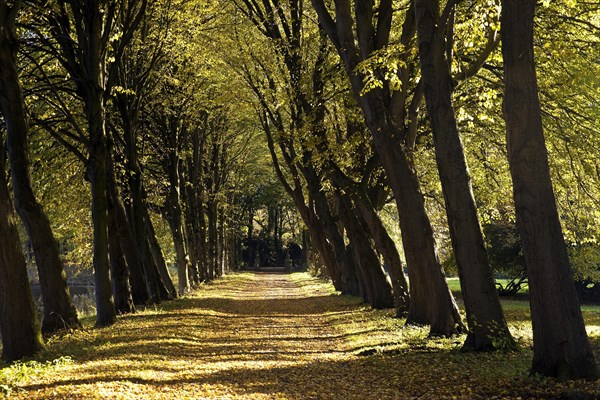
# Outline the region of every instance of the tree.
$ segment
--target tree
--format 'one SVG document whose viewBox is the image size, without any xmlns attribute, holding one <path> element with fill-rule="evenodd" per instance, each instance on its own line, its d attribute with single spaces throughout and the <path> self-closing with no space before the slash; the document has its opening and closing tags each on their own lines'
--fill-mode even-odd
<svg viewBox="0 0 600 400">
<path fill-rule="evenodd" d="M 422 98 L 422 91 L 416 87 L 411 101 L 409 96 L 410 72 L 408 67 L 411 53 L 407 50 L 414 36 L 415 24 L 414 11 L 410 5 L 406 11 L 400 38 L 405 65 L 396 72 L 401 82 L 401 90 L 394 91 L 386 81 L 373 88 L 367 87 L 363 76 L 356 67 L 377 51 L 389 45 L 394 10 L 392 0 L 382 0 L 376 8 L 371 0 L 344 0 L 335 2 L 335 20 L 323 0 L 311 0 L 320 22 L 339 54 L 351 84 L 352 92 L 364 115 L 366 124 L 372 135 L 375 149 L 388 178 L 397 205 L 404 249 L 409 271 L 411 301 L 407 323 L 430 324 L 432 335 L 449 336 L 462 329 L 462 321 L 455 301 L 448 288 L 436 251 L 432 227 L 425 208 L 418 178 L 412 160 L 416 122 L 414 116 Z"/>
<path fill-rule="evenodd" d="M 452 100 L 452 81 L 448 48 L 452 45 L 452 23 L 451 16 L 455 2 L 449 1 L 440 17 L 439 2 L 435 0 L 416 0 L 415 4 L 418 44 L 421 65 L 423 89 L 432 130 L 436 154 L 436 158 L 445 201 L 449 229 L 461 284 L 461 292 L 465 303 L 469 332 L 463 349 L 488 350 L 495 348 L 495 343 L 502 343 L 502 347 L 513 347 L 514 343 L 508 328 L 495 287 L 495 283 L 485 247 L 462 142 L 459 133 Z M 494 48 L 495 36 L 491 37 L 490 51 Z"/>
<path fill-rule="evenodd" d="M 7 186 L 6 174 L 5 149 L 0 135 L 0 236 L 3 240 L 0 240 L 0 333 L 2 337 L 2 359 L 9 361 L 15 360 L 32 355 L 43 348 L 43 341 L 27 275 L 25 260 L 23 255 L 15 221 L 16 220 Z M 1 2 L 0 7 L 0 16 L 5 21 L 10 20 L 14 21 L 6 2 Z M 4 69 L 4 62 L 0 61 L 0 66 Z"/>
<path fill-rule="evenodd" d="M 29 123 L 17 68 L 17 49 L 18 39 L 15 27 L 15 19 L 22 3 L 18 1 L 9 7 L 7 2 L 0 3 L 3 9 L 0 18 L 0 57 L 2 64 L 0 75 L 0 83 L 2 90 L 0 105 L 6 126 L 7 136 L 7 146 L 11 167 L 12 180 L 16 210 L 24 224 L 32 244 L 39 273 L 44 309 L 42 328 L 46 333 L 62 329 L 80 327 L 76 311 L 71 299 L 59 253 L 58 244 L 54 237 L 49 221 L 33 191 L 30 173 L 29 143 Z"/>
<path fill-rule="evenodd" d="M 394 303 L 391 289 L 374 248 L 345 193 L 323 189 L 329 184 L 327 174 L 328 164 L 321 161 L 329 156 L 323 146 L 316 144 L 326 140 L 328 130 L 325 122 L 326 100 L 324 73 L 329 47 L 325 33 L 315 25 L 308 27 L 301 11 L 303 2 L 295 1 L 286 2 L 272 1 L 259 6 L 246 3 L 240 8 L 254 24 L 260 33 L 268 39 L 281 70 L 273 70 L 255 53 L 250 56 L 259 67 L 244 66 L 243 73 L 254 93 L 259 98 L 261 122 L 269 140 L 277 142 L 288 171 L 295 177 L 297 189 L 291 191 L 306 224 L 320 224 L 323 237 L 314 240 L 317 244 L 322 240 L 329 241 L 320 244 L 320 252 L 327 264 L 331 262 L 327 254 L 333 252 L 335 261 L 328 266 L 329 272 L 339 289 L 346 293 L 361 294 L 366 301 L 376 308 L 392 307 Z M 271 104 L 282 100 L 289 105 L 289 118 Z M 279 91 L 276 82 L 284 81 L 291 90 Z M 405 312 L 408 305 L 406 301 L 398 301 L 401 313 Z M 347 247 L 344 241 L 344 233 L 349 238 Z M 308 202 L 303 199 L 304 190 L 307 194 Z M 302 36 L 302 31 L 309 32 L 313 34 Z M 306 49 L 297 53 L 293 48 Z M 290 184 L 283 186 L 292 189 Z"/>
<path fill-rule="evenodd" d="M 599 376 L 588 340 L 573 280 L 566 246 L 558 214 L 548 163 L 548 158 L 543 131 L 533 49 L 533 30 L 536 2 L 532 0 L 504 0 L 502 4 L 501 30 L 503 47 L 505 96 L 503 105 L 506 128 L 508 156 L 513 184 L 515 206 L 529 280 L 530 301 L 534 338 L 534 356 L 531 372 L 556 377 L 560 379 L 587 378 L 595 379 Z"/>
<path fill-rule="evenodd" d="M 51 52 L 75 81 L 77 94 L 83 101 L 87 125 L 88 175 L 92 190 L 92 215 L 94 238 L 94 262 L 97 311 L 96 326 L 108 326 L 116 321 L 116 312 L 112 295 L 109 266 L 107 167 L 106 162 L 108 155 L 106 124 L 106 105 L 114 80 L 114 69 L 108 69 L 111 41 L 118 28 L 122 30 L 113 57 L 118 59 L 141 21 L 147 2 L 122 4 L 111 0 L 73 0 L 63 1 L 52 4 L 40 5 L 44 12 L 43 16 L 56 42 L 47 41 Z M 128 26 L 117 27 L 117 16 L 123 13 L 127 15 Z"/>
</svg>

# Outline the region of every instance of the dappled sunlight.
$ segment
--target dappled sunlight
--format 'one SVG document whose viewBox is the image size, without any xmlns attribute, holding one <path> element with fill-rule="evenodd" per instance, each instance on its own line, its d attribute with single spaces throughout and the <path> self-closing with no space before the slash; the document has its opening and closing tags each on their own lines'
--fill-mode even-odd
<svg viewBox="0 0 600 400">
<path fill-rule="evenodd" d="M 189 296 L 121 318 L 114 327 L 73 332 L 65 337 L 52 339 L 42 358 L 49 361 L 66 354 L 70 359 L 58 367 L 42 364 L 33 373 L 25 374 L 13 383 L 12 396 L 25 399 L 102 398 L 196 399 L 201 398 L 285 399 L 398 399 L 414 397 L 427 398 L 487 398 L 494 394 L 511 398 L 515 392 L 532 396 L 560 393 L 568 388 L 548 380 L 541 383 L 526 377 L 531 357 L 527 309 L 519 305 L 507 311 L 513 331 L 524 347 L 521 352 L 476 354 L 459 352 L 464 336 L 442 339 L 429 339 L 427 327 L 405 327 L 403 319 L 392 318 L 393 310 L 371 310 L 356 298 L 334 294 L 330 285 L 304 274 L 263 274 L 239 273 L 202 287 Z M 594 347 L 598 348 L 600 337 L 597 330 L 600 319 L 596 311 L 586 311 L 585 316 L 593 322 L 589 327 Z M 586 383 L 575 383 L 575 388 Z"/>
</svg>

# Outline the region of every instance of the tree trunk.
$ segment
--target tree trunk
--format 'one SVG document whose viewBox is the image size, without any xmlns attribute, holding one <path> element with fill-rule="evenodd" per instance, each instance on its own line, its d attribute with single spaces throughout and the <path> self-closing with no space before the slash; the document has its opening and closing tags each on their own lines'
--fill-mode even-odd
<svg viewBox="0 0 600 400">
<path fill-rule="evenodd" d="M 112 288 L 114 297 L 115 307 L 119 314 L 123 314 L 135 312 L 130 281 L 130 274 L 129 267 L 126 261 L 123 243 L 120 236 L 120 224 L 127 226 L 127 221 L 123 221 L 119 218 L 118 203 L 120 200 L 115 179 L 111 147 L 109 143 L 107 159 L 107 178 L 109 225 L 109 249 L 110 267 Z"/>
<path fill-rule="evenodd" d="M 197 214 L 197 200 L 194 195 L 193 183 L 187 177 L 188 181 L 184 184 L 183 199 L 183 203 L 185 207 L 183 215 L 183 223 L 185 227 L 184 234 L 184 239 L 187 246 L 187 253 L 189 258 L 188 269 L 188 277 L 190 286 L 197 286 L 200 282 L 200 276 L 199 265 L 200 267 L 198 236 L 198 223 L 197 218 L 193 217 Z"/>
<path fill-rule="evenodd" d="M 2 360 L 11 361 L 31 356 L 43 348 L 43 341 L 27 275 L 26 265 L 21 246 L 15 222 L 16 218 L 12 206 L 5 176 L 5 149 L 0 138 L 0 236 L 3 240 L 0 240 L 0 333 L 2 337 Z"/>
<path fill-rule="evenodd" d="M 207 214 L 208 236 L 208 244 L 207 248 L 208 252 L 208 273 L 207 277 L 210 282 L 215 278 L 216 274 L 217 252 L 217 235 L 216 218 L 217 220 L 216 201 L 214 200 L 209 200 L 207 206 Z"/>
<path fill-rule="evenodd" d="M 194 183 L 190 180 L 191 175 L 186 163 L 181 162 L 179 170 L 179 175 L 182 181 L 181 185 L 183 189 L 180 194 L 181 198 L 182 210 L 181 218 L 182 222 L 182 233 L 188 259 L 187 269 L 188 283 L 190 288 L 198 285 L 200 281 L 198 266 L 199 261 L 198 258 L 196 230 L 197 221 L 193 216 L 197 207 L 195 199 L 193 196 L 193 187 Z"/>
<path fill-rule="evenodd" d="M 158 241 L 154 227 L 147 208 L 145 208 L 145 213 L 144 217 L 146 229 L 146 236 L 148 239 L 148 244 L 152 255 L 154 275 L 161 299 L 170 300 L 178 296 L 167 267 L 162 250 Z"/>
<path fill-rule="evenodd" d="M 149 303 L 154 304 L 160 303 L 160 299 L 159 286 L 154 273 L 154 262 L 147 235 L 145 217 L 147 213 L 146 205 L 144 199 L 144 191 L 141 176 L 141 169 L 136 171 L 132 171 L 130 177 L 129 181 L 132 205 L 129 219 L 134 236 L 137 252 L 139 256 L 146 283 L 149 299 Z"/>
<path fill-rule="evenodd" d="M 316 187 L 312 187 L 315 206 L 321 226 L 320 230 L 323 232 L 333 251 L 336 263 L 343 294 L 357 295 L 361 293 L 357 276 L 358 272 L 358 260 L 348 255 L 342 234 L 333 216 L 325 194 L 319 190 L 320 184 L 316 183 Z M 335 198 L 338 202 L 342 200 Z"/>
<path fill-rule="evenodd" d="M 469 330 L 463 349 L 480 351 L 491 350 L 499 346 L 503 348 L 513 348 L 515 345 L 505 320 L 495 286 L 492 270 L 489 264 L 471 185 L 468 169 L 452 103 L 452 82 L 443 39 L 444 27 L 437 27 L 440 23 L 438 0 L 417 0 L 415 4 L 417 28 L 423 85 L 427 108 L 432 128 L 437 162 L 445 203 L 451 239 L 457 264 Z"/>
<path fill-rule="evenodd" d="M 0 32 L 0 107 L 4 118 L 7 134 L 7 147 L 10 160 L 15 207 L 24 225 L 33 248 L 40 281 L 44 311 L 42 325 L 42 330 L 48 333 L 67 328 L 77 328 L 81 327 L 76 310 L 72 302 L 62 262 L 60 258 L 59 247 L 51 229 L 50 223 L 41 205 L 37 200 L 33 191 L 30 173 L 28 116 L 26 110 L 16 64 L 17 39 L 13 23 L 3 20 Z"/>
<path fill-rule="evenodd" d="M 89 119 L 91 138 L 89 167 L 92 190 L 92 214 L 94 245 L 93 257 L 96 298 L 96 326 L 101 327 L 111 325 L 116 321 L 116 312 L 113 300 L 110 276 L 108 245 L 108 214 L 106 168 L 106 137 L 104 127 L 104 109 L 99 97 L 95 102 L 90 101 L 88 107 L 90 112 Z"/>
<path fill-rule="evenodd" d="M 148 303 L 149 299 L 148 290 L 144 274 L 138 253 L 128 217 L 124 205 L 118 192 L 115 184 L 110 184 L 109 189 L 112 204 L 114 204 L 116 213 L 117 221 L 115 231 L 118 236 L 120 246 L 125 258 L 129 272 L 129 279 L 132 297 L 134 304 L 139 305 L 144 305 Z"/>
<path fill-rule="evenodd" d="M 503 0 L 501 26 L 505 84 L 504 115 L 507 127 L 507 142 L 508 156 L 513 184 L 515 207 L 529 281 L 530 302 L 534 340 L 534 354 L 531 372 L 556 377 L 562 380 L 578 378 L 597 379 L 598 372 L 586 332 L 574 284 L 569 260 L 556 205 L 549 169 L 547 152 L 544 140 L 540 105 L 538 95 L 533 46 L 533 25 L 536 0 Z"/>
<path fill-rule="evenodd" d="M 217 277 L 223 277 L 225 270 L 225 235 L 225 218 L 223 208 L 219 207 L 217 211 L 217 248 L 218 252 L 217 261 Z"/>
<path fill-rule="evenodd" d="M 190 292 L 190 281 L 188 273 L 189 261 L 187 254 L 181 225 L 176 222 L 173 217 L 168 217 L 176 253 L 178 281 L 178 292 L 180 296 Z"/>
<path fill-rule="evenodd" d="M 365 299 L 372 307 L 377 309 L 394 307 L 394 299 L 391 285 L 387 280 L 379 260 L 372 247 L 370 242 L 370 238 L 365 234 L 365 229 L 348 199 L 341 198 L 341 217 L 349 239 L 349 245 L 355 256 L 355 260 L 358 265 L 364 288 Z"/>
<path fill-rule="evenodd" d="M 397 114 L 399 109 L 404 109 L 404 103 L 399 108 L 388 95 L 391 91 L 382 89 L 374 89 L 363 94 L 364 83 L 363 78 L 355 69 L 374 47 L 372 22 L 363 17 L 373 10 L 363 1 L 356 3 L 356 15 L 360 23 L 354 24 L 350 0 L 336 2 L 336 20 L 331 17 L 323 0 L 310 0 L 319 16 L 319 21 L 334 44 L 342 60 L 351 85 L 354 98 L 361 107 L 368 128 L 372 135 L 374 147 L 388 178 L 397 205 L 404 249 L 409 272 L 411 302 L 407 319 L 407 324 L 431 324 L 430 334 L 436 336 L 449 336 L 459 331 L 463 327 L 457 305 L 449 289 L 436 253 L 432 227 L 426 212 L 417 175 L 407 149 L 398 141 L 406 135 L 402 126 L 404 119 Z M 388 43 L 390 23 L 377 36 L 381 35 L 379 47 Z M 356 39 L 354 33 L 355 27 L 358 32 Z M 391 2 L 388 6 L 391 13 Z"/>
<path fill-rule="evenodd" d="M 406 324 L 427 324 L 431 325 L 430 335 L 435 336 L 449 336 L 458 332 L 463 328 L 457 304 L 447 285 L 443 269 L 440 264 L 435 249 L 435 242 L 431 225 L 424 206 L 424 201 L 416 173 L 407 155 L 401 150 L 394 152 L 389 135 L 380 131 L 375 135 L 378 152 L 394 194 L 398 211 L 403 245 L 407 262 L 410 287 L 410 306 Z"/>
<path fill-rule="evenodd" d="M 198 212 L 197 216 L 198 226 L 198 244 L 197 248 L 199 253 L 198 256 L 199 261 L 200 279 L 203 281 L 207 281 L 208 275 L 208 267 L 209 263 L 208 258 L 208 248 L 206 214 L 206 207 L 204 206 L 203 195 L 203 191 L 199 194 L 198 201 Z"/>
<path fill-rule="evenodd" d="M 302 229 L 302 249 L 301 256 L 303 267 L 304 268 L 308 268 L 308 256 L 309 248 L 310 244 L 307 235 L 306 229 Z"/>
<path fill-rule="evenodd" d="M 118 229 L 118 219 L 115 208 L 111 203 L 109 206 L 109 226 L 110 230 L 109 237 L 109 250 L 110 262 L 111 280 L 114 298 L 115 308 L 119 314 L 125 314 L 135 312 L 135 311 L 129 279 L 130 273 L 121 246 L 118 234 L 116 233 Z"/>
<path fill-rule="evenodd" d="M 404 273 L 399 253 L 394 242 L 387 231 L 365 193 L 358 193 L 353 197 L 356 208 L 361 215 L 379 252 L 381 253 L 389 271 L 393 289 L 396 309 L 396 317 L 407 316 L 410 304 L 410 299 L 408 285 Z"/>
</svg>

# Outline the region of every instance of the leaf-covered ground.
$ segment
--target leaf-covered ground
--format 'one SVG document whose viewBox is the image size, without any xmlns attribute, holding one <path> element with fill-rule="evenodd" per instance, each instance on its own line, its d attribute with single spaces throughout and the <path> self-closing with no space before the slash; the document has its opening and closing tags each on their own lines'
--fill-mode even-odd
<svg viewBox="0 0 600 400">
<path fill-rule="evenodd" d="M 530 346 L 531 336 L 526 303 L 517 302 L 505 304 L 513 332 L 522 344 L 523 351 L 505 354 L 466 354 L 459 351 L 463 337 L 429 340 L 426 329 L 403 326 L 403 321 L 391 318 L 392 310 L 374 311 L 360 304 L 359 299 L 334 294 L 329 285 L 304 274 L 263 274 L 241 273 L 228 276 L 212 284 L 203 286 L 190 296 L 122 318 L 115 326 L 101 330 L 89 329 L 51 340 L 47 350 L 35 361 L 0 368 L 0 396 L 28 399 L 100 398 L 175 399 L 442 399 L 558 398 L 573 399 L 600 398 L 600 385 L 595 382 L 578 381 L 560 384 L 551 380 L 526 376 L 531 354 Z M 600 313 L 597 308 L 587 308 L 584 312 L 594 347 L 598 349 L 600 342 Z"/>
</svg>

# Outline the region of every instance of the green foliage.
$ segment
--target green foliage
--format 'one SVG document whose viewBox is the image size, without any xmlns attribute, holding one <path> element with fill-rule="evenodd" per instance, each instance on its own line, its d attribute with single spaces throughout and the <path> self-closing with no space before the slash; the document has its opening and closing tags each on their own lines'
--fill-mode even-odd
<svg viewBox="0 0 600 400">
<path fill-rule="evenodd" d="M 402 82 L 399 76 L 400 69 L 407 68 L 409 62 L 413 62 L 416 55 L 416 48 L 411 48 L 407 49 L 401 44 L 390 44 L 382 49 L 374 52 L 356 67 L 356 72 L 363 76 L 364 86 L 361 94 L 363 95 L 374 89 L 384 88 L 384 81 L 391 91 L 398 91 L 402 89 Z"/>
<path fill-rule="evenodd" d="M 0 363 L 0 396 L 8 398 L 13 394 L 18 394 L 20 391 L 18 386 L 28 383 L 36 379 L 45 374 L 55 374 L 65 367 L 73 364 L 73 359 L 69 356 L 62 356 L 49 361 L 20 361 L 8 365 Z"/>
</svg>

